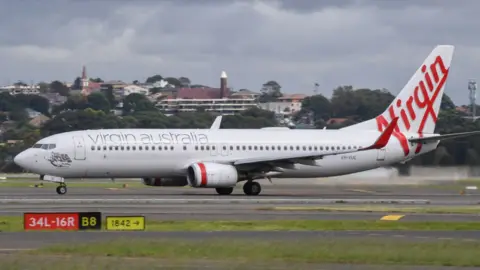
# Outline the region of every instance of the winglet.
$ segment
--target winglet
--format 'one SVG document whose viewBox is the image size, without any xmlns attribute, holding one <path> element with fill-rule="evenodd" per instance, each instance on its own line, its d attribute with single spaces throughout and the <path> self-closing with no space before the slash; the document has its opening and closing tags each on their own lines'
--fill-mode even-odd
<svg viewBox="0 0 480 270">
<path fill-rule="evenodd" d="M 363 149 L 363 150 L 376 149 L 380 149 L 384 147 L 388 144 L 389 140 L 395 129 L 397 125 L 398 117 L 395 117 L 391 122 L 381 134 L 375 142 L 375 143 L 368 147 Z"/>
<path fill-rule="evenodd" d="M 222 115 L 218 116 L 217 116 L 212 124 L 210 129 L 215 130 L 220 128 L 222 119 Z"/>
</svg>

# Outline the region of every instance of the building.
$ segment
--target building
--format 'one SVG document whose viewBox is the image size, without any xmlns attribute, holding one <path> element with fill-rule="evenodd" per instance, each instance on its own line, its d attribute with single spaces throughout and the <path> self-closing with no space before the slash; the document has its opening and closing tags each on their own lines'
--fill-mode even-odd
<svg viewBox="0 0 480 270">
<path fill-rule="evenodd" d="M 288 116 L 297 112 L 301 110 L 303 101 L 307 95 L 299 94 L 293 94 L 291 95 L 285 95 L 277 99 L 277 101 L 272 102 L 260 103 L 259 106 L 262 109 L 271 111 L 277 114 Z"/>
<path fill-rule="evenodd" d="M 231 98 L 252 98 L 257 99 L 260 95 L 260 93 L 254 92 L 247 89 L 240 89 L 239 91 L 235 92 L 230 95 Z"/>
<path fill-rule="evenodd" d="M 4 92 L 8 92 L 12 95 L 22 94 L 27 95 L 36 95 L 40 94 L 40 87 L 37 85 L 8 85 L 10 86 L 6 86 L 0 87 L 0 91 Z"/>
<path fill-rule="evenodd" d="M 85 97 L 96 91 L 100 91 L 101 85 L 100 83 L 89 81 L 91 80 L 87 77 L 86 68 L 87 67 L 83 66 L 81 80 L 80 78 L 80 83 L 81 91 L 80 89 L 81 94 Z"/>
<path fill-rule="evenodd" d="M 125 86 L 126 88 L 127 84 L 121 81 L 111 81 L 107 82 L 101 83 L 100 87 L 100 91 L 104 93 L 111 91 L 116 100 L 122 100 L 124 96 L 124 88 Z"/>
<path fill-rule="evenodd" d="M 159 101 L 156 105 L 165 115 L 172 115 L 179 112 L 193 112 L 202 111 L 222 114 L 223 115 L 232 115 L 246 110 L 255 107 L 259 107 L 255 99 L 242 98 L 236 99 L 229 98 L 221 99 L 192 99 L 168 98 Z"/>
<path fill-rule="evenodd" d="M 148 95 L 149 93 L 149 89 L 138 85 L 128 85 L 123 88 L 123 96 L 125 97 L 131 94 L 135 93 L 144 95 Z"/>
</svg>

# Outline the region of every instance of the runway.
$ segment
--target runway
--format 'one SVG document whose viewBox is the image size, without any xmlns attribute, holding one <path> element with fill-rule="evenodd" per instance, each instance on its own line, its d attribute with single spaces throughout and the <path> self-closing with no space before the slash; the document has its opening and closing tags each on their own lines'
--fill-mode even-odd
<svg viewBox="0 0 480 270">
<path fill-rule="evenodd" d="M 372 186 L 363 188 L 339 186 L 277 186 L 271 185 L 265 187 L 262 194 L 258 196 L 245 196 L 240 188 L 236 188 L 233 195 L 227 196 L 216 195 L 213 189 L 201 189 L 178 187 L 120 188 L 119 189 L 71 187 L 66 195 L 58 195 L 52 187 L 36 188 L 0 188 L 0 215 L 7 216 L 21 215 L 25 212 L 52 211 L 72 212 L 85 211 L 99 211 L 106 215 L 143 214 L 147 219 L 170 220 L 194 219 L 199 220 L 254 220 L 287 219 L 344 220 L 378 220 L 389 212 L 372 212 L 344 211 L 340 212 L 326 211 L 271 211 L 264 208 L 284 206 L 297 207 L 373 205 L 384 205 L 390 208 L 402 206 L 415 207 L 451 206 L 468 205 L 472 206 L 479 205 L 480 215 L 480 194 L 460 195 L 453 191 L 431 188 L 387 186 Z M 407 214 L 400 221 L 480 221 L 480 216 L 473 214 Z"/>
<path fill-rule="evenodd" d="M 111 215 L 144 215 L 147 220 L 272 220 L 276 219 L 289 220 L 377 220 L 390 213 L 386 212 L 326 211 L 279 211 L 265 210 L 270 207 L 317 207 L 354 206 L 417 207 L 480 206 L 480 193 L 460 195 L 458 191 L 432 188 L 388 186 L 351 187 L 343 186 L 285 186 L 265 185 L 260 195 L 252 197 L 243 195 L 241 187 L 235 189 L 234 194 L 227 196 L 218 196 L 213 189 L 178 188 L 174 187 L 123 188 L 112 189 L 100 188 L 70 187 L 66 195 L 57 195 L 53 187 L 35 188 L 0 188 L 0 216 L 21 216 L 25 212 L 65 212 L 98 211 L 104 216 Z M 288 241 L 294 239 L 376 238 L 383 239 L 402 239 L 408 241 L 432 241 L 445 240 L 468 241 L 480 241 L 480 231 L 279 231 L 245 232 L 241 231 L 203 232 L 112 232 L 99 231 L 95 232 L 0 232 L 0 254 L 25 249 L 33 249 L 54 244 L 72 242 L 79 243 L 123 238 L 156 239 L 190 239 L 197 240 L 217 238 L 268 240 L 276 239 Z M 480 221 L 480 214 L 406 214 L 399 220 L 393 222 L 424 221 Z"/>
<path fill-rule="evenodd" d="M 352 187 L 344 186 L 327 186 L 301 185 L 297 186 L 283 185 L 265 185 L 260 195 L 252 197 L 244 195 L 241 186 L 236 188 L 233 194 L 228 196 L 218 196 L 213 189 L 201 188 L 171 187 L 123 188 L 110 189 L 99 187 L 100 188 L 69 187 L 67 194 L 61 196 L 56 193 L 54 187 L 34 188 L 0 188 L 0 204 L 14 200 L 23 201 L 37 199 L 41 203 L 46 203 L 62 199 L 64 203 L 78 203 L 83 201 L 93 203 L 98 201 L 111 202 L 116 204 L 120 201 L 131 200 L 138 200 L 137 203 L 144 203 L 153 202 L 165 204 L 170 203 L 176 204 L 183 203 L 212 203 L 216 202 L 223 203 L 270 203 L 319 204 L 342 203 L 369 204 L 374 203 L 448 205 L 480 205 L 480 192 L 474 192 L 464 195 L 460 195 L 459 190 L 451 190 L 433 187 L 385 186 Z"/>
</svg>

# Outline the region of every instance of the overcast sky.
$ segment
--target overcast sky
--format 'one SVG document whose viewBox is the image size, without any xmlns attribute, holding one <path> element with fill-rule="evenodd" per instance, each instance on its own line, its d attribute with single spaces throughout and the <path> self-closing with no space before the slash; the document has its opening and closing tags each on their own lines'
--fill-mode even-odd
<svg viewBox="0 0 480 270">
<path fill-rule="evenodd" d="M 0 85 L 22 80 L 26 82 L 50 81 L 55 79 L 71 81 L 80 74 L 82 65 L 87 65 L 88 75 L 106 80 L 119 79 L 130 82 L 136 79 L 143 81 L 152 74 L 177 77 L 184 76 L 199 84 L 218 85 L 221 71 L 226 70 L 233 89 L 246 88 L 258 91 L 267 80 L 277 80 L 285 93 L 301 93 L 312 94 L 315 82 L 319 83 L 321 93 L 330 97 L 333 88 L 339 85 L 352 85 L 357 88 L 386 88 L 396 95 L 436 44 L 451 44 L 456 46 L 451 72 L 446 91 L 456 103 L 468 103 L 467 83 L 470 78 L 480 78 L 480 21 L 478 17 L 480 1 L 424 0 L 302 0 L 264 1 L 195 0 L 155 1 L 48 0 L 40 1 L 28 0 L 20 1 L 0 0 Z"/>
</svg>

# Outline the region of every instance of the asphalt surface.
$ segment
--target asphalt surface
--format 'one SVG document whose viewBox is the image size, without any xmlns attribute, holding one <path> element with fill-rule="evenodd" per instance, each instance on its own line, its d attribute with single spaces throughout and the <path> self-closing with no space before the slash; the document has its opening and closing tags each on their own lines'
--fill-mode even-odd
<svg viewBox="0 0 480 270">
<path fill-rule="evenodd" d="M 23 199 L 55 199 L 94 200 L 102 199 L 111 200 L 121 200 L 125 199 L 132 200 L 170 199 L 183 200 L 213 200 L 236 200 L 247 199 L 252 202 L 259 200 L 271 200 L 277 203 L 283 200 L 300 201 L 316 200 L 315 203 L 349 202 L 356 203 L 399 203 L 441 205 L 475 205 L 480 204 L 480 191 L 468 192 L 464 195 L 460 195 L 458 190 L 451 190 L 440 188 L 405 186 L 371 186 L 357 187 L 310 185 L 300 185 L 296 186 L 286 185 L 264 185 L 260 195 L 252 197 L 244 195 L 240 184 L 235 190 L 233 194 L 228 196 L 218 196 L 214 189 L 201 188 L 171 187 L 123 188 L 114 189 L 96 188 L 69 187 L 66 195 L 58 195 L 53 187 L 35 188 L 10 188 L 0 187 L 0 204 L 2 200 Z"/>
<path fill-rule="evenodd" d="M 231 196 L 218 196 L 213 189 L 203 189 L 164 187 L 114 189 L 69 187 L 68 194 L 58 195 L 53 188 L 0 188 L 0 215 L 6 216 L 21 215 L 25 212 L 60 212 L 100 211 L 104 215 L 145 215 L 147 219 L 168 220 L 240 220 L 305 219 L 328 220 L 377 220 L 390 213 L 373 212 L 269 211 L 262 208 L 285 206 L 291 207 L 340 206 L 364 206 L 374 204 L 387 207 L 406 206 L 418 207 L 480 205 L 480 193 L 460 195 L 458 190 L 396 186 L 345 187 L 337 186 L 280 186 L 270 185 L 264 187 L 260 195 L 254 197 L 244 196 L 240 185 Z M 416 241 L 450 240 L 465 241 L 480 241 L 480 231 L 313 231 L 301 232 L 292 232 L 40 232 L 0 233 L 0 253 L 6 253 L 17 250 L 37 248 L 51 244 L 101 241 L 121 238 L 158 239 L 192 239 L 197 240 L 217 238 L 261 239 L 278 239 L 282 240 L 327 238 L 336 239 L 371 238 Z M 480 214 L 400 214 L 405 216 L 397 222 L 410 221 L 480 221 Z M 314 269 L 374 269 L 369 267 L 342 265 L 332 265 Z M 414 267 L 413 269 L 456 269 L 439 267 L 431 268 Z"/>
</svg>

